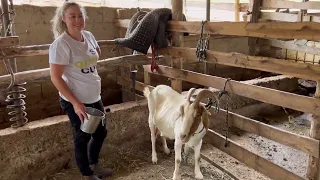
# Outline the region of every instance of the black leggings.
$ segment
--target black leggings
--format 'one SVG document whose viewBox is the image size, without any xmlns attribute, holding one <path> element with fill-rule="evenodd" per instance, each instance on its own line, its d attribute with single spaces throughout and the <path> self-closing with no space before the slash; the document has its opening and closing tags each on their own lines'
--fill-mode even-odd
<svg viewBox="0 0 320 180">
<path fill-rule="evenodd" d="M 96 131 L 92 135 L 84 132 L 80 130 L 81 121 L 78 116 L 75 112 L 73 106 L 70 102 L 66 101 L 60 97 L 60 105 L 62 109 L 68 116 L 71 124 L 73 136 L 75 157 L 77 165 L 80 171 L 83 176 L 89 176 L 93 174 L 93 172 L 88 165 L 90 165 L 98 163 L 99 154 L 104 141 L 107 135 L 107 130 L 106 125 L 104 126 L 100 123 Z M 100 110 L 105 113 L 102 100 L 99 101 L 92 104 L 83 104 L 87 107 L 92 107 Z M 88 154 L 87 145 L 89 142 L 89 159 Z"/>
</svg>

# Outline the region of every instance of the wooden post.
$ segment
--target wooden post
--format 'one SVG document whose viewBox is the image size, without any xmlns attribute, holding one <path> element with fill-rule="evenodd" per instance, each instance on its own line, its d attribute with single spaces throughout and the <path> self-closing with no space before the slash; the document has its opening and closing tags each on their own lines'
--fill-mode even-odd
<svg viewBox="0 0 320 180">
<path fill-rule="evenodd" d="M 255 0 L 254 2 L 253 0 L 252 8 L 252 12 L 251 16 L 250 23 L 257 23 L 259 20 L 260 13 L 260 9 L 262 2 L 262 0 Z M 249 54 L 251 55 L 255 55 L 256 53 L 256 44 L 257 46 L 256 42 L 258 38 L 249 38 Z"/>
<path fill-rule="evenodd" d="M 240 21 L 240 0 L 235 0 L 235 4 L 234 8 L 235 14 L 235 21 L 238 22 Z"/>
<path fill-rule="evenodd" d="M 206 11 L 206 20 L 209 21 L 210 21 L 210 10 L 211 6 L 210 8 L 211 5 L 210 0 L 207 0 Z"/>
<path fill-rule="evenodd" d="M 210 0 L 207 0 L 206 11 L 206 19 L 209 23 L 210 21 L 210 15 L 211 11 L 210 13 L 211 5 Z M 204 68 L 204 74 L 207 74 L 208 72 L 208 66 L 207 62 L 203 62 Z M 211 35 L 208 36 L 210 36 L 209 39 L 208 47 L 206 48 L 210 49 L 210 43 Z"/>
<path fill-rule="evenodd" d="M 301 18 L 303 21 L 303 16 L 307 14 L 307 9 L 303 9 L 300 11 L 302 15 L 301 14 L 302 18 Z M 303 2 L 308 2 L 310 0 L 303 0 Z"/>
<path fill-rule="evenodd" d="M 183 19 L 183 0 L 171 0 L 172 6 L 172 20 L 177 21 L 182 21 Z M 180 46 L 182 35 L 181 33 L 176 33 L 176 32 L 172 34 L 172 46 Z M 173 79 L 171 81 L 171 87 L 177 91 L 180 92 L 182 92 L 182 82 L 181 80 Z M 180 66 L 181 67 L 177 67 L 183 69 L 183 62 L 181 58 L 179 58 Z M 177 68 L 174 63 L 174 59 L 172 57 L 171 62 L 171 66 L 175 68 Z"/>
<path fill-rule="evenodd" d="M 313 180 L 319 180 L 320 178 L 320 158 L 312 157 L 314 156 L 309 155 L 309 158 L 307 172 L 307 178 Z M 320 116 L 315 115 L 313 114 L 311 118 L 311 120 L 310 137 L 315 139 L 320 140 Z M 320 82 L 317 82 L 316 91 L 314 97 L 316 98 L 320 98 Z"/>
<path fill-rule="evenodd" d="M 135 99 L 133 98 L 132 97 L 132 92 L 130 91 L 130 87 L 123 86 L 121 87 L 122 95 L 122 100 L 125 102 L 129 101 L 133 101 Z M 129 67 L 121 66 L 119 67 L 120 71 L 120 75 L 121 77 L 125 77 L 130 78 L 130 74 L 132 69 L 132 65 L 129 65 Z M 128 9 L 118 9 L 117 12 L 117 18 L 120 19 L 124 19 L 129 18 L 127 12 L 128 14 Z M 126 29 L 121 29 L 120 27 L 119 31 L 119 35 L 120 37 L 124 37 L 126 33 Z M 126 50 L 125 48 L 121 48 L 120 50 L 119 48 L 119 53 L 122 55 L 127 54 Z"/>
</svg>

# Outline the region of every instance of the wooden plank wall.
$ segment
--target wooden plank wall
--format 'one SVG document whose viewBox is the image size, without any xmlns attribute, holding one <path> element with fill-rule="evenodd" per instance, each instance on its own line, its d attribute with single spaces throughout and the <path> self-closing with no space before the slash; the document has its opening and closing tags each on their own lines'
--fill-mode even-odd
<svg viewBox="0 0 320 180">
<path fill-rule="evenodd" d="M 320 23 L 320 14 L 318 13 L 307 11 L 309 9 L 315 9 L 320 11 L 320 2 L 310 2 L 307 0 L 301 0 L 305 2 L 282 1 L 270 0 L 263 0 L 262 6 L 261 15 L 259 21 L 291 22 L 313 22 Z M 260 39 L 260 45 L 265 46 L 271 46 L 269 54 L 273 57 L 280 58 L 303 63 L 320 64 L 320 42 L 316 41 L 298 40 L 285 40 L 264 39 Z M 272 10 L 264 10 L 266 9 L 274 9 Z"/>
</svg>

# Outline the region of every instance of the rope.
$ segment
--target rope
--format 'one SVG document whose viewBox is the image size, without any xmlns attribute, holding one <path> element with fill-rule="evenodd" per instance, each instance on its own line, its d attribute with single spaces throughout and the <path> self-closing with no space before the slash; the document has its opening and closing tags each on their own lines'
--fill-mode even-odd
<svg viewBox="0 0 320 180">
<path fill-rule="evenodd" d="M 151 65 L 151 72 L 154 72 L 155 69 L 157 71 L 159 67 L 158 68 L 157 62 L 159 59 L 157 48 L 154 46 L 156 46 L 153 42 L 151 46 L 152 50 L 152 54 Z"/>
</svg>

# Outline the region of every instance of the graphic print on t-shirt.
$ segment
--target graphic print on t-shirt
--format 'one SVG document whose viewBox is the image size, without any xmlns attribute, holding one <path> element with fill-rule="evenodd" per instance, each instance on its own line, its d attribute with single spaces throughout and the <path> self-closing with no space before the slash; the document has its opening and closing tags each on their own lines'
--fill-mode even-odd
<svg viewBox="0 0 320 180">
<path fill-rule="evenodd" d="M 94 73 L 96 69 L 97 58 L 96 54 L 97 54 L 95 49 L 89 48 L 89 52 L 94 56 L 91 58 L 86 60 L 74 62 L 74 64 L 73 64 L 76 68 L 80 69 L 83 74 Z"/>
</svg>

